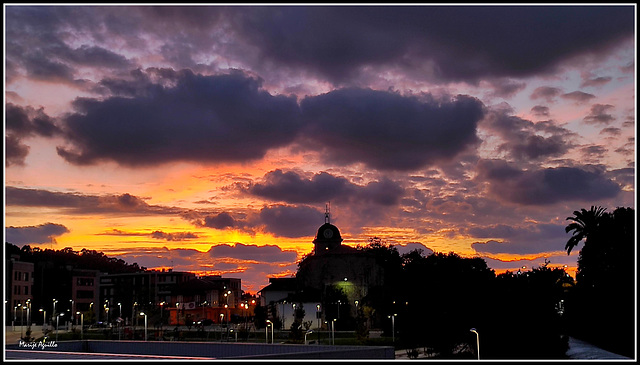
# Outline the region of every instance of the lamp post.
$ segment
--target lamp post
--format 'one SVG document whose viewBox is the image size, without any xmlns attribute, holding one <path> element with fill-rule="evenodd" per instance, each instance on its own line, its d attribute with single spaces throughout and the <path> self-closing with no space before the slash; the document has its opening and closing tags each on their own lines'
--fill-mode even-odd
<svg viewBox="0 0 640 365">
<path fill-rule="evenodd" d="M 120 302 L 117 303 L 119 307 L 119 317 L 122 318 L 122 307 Z"/>
<path fill-rule="evenodd" d="M 31 299 L 27 299 L 26 303 L 27 307 L 26 306 L 27 314 L 27 327 L 30 328 L 32 322 L 31 319 L 31 310 L 30 312 L 31 304 Z"/>
<path fill-rule="evenodd" d="M 394 344 L 395 342 L 395 317 L 398 315 L 396 314 L 391 315 L 393 316 L 388 316 L 388 318 L 391 318 L 392 322 L 392 338 Z"/>
<path fill-rule="evenodd" d="M 21 308 L 21 338 L 23 338 L 23 334 L 24 316 L 24 311 L 25 307 L 21 307 L 21 304 L 17 304 L 19 305 L 17 306 Z"/>
<path fill-rule="evenodd" d="M 84 320 L 83 321 L 84 314 L 80 312 L 76 312 L 76 316 L 77 315 L 79 314 L 81 317 L 81 339 L 83 339 L 83 328 L 84 328 L 83 324 Z"/>
<path fill-rule="evenodd" d="M 138 320 L 138 316 L 136 314 L 136 308 L 138 304 L 139 303 L 135 302 L 133 303 L 132 314 L 132 322 L 134 317 L 135 319 L 134 328 L 134 332 L 137 326 Z"/>
<path fill-rule="evenodd" d="M 476 334 L 477 352 L 477 356 L 478 360 L 480 360 L 480 356 L 479 349 L 480 351 L 479 342 L 479 335 L 476 329 L 475 328 L 471 328 L 470 331 Z"/>
<path fill-rule="evenodd" d="M 334 318 L 331 323 L 331 329 L 332 341 L 332 345 L 335 345 L 335 325 L 336 319 Z"/>
<path fill-rule="evenodd" d="M 58 340 L 59 324 L 59 318 L 62 316 L 64 316 L 64 313 L 61 313 L 56 316 L 56 343 Z"/>
<path fill-rule="evenodd" d="M 70 314 L 72 318 L 72 325 L 75 325 L 75 316 L 72 314 L 75 313 L 74 308 L 74 303 L 75 303 L 73 299 L 68 300 L 71 302 L 71 310 Z"/>
<path fill-rule="evenodd" d="M 46 310 L 43 309 L 39 309 L 40 312 L 43 312 L 43 328 L 45 328 L 46 324 Z"/>
<path fill-rule="evenodd" d="M 53 315 L 55 318 L 56 314 L 56 303 L 59 302 L 55 299 L 53 299 Z"/>
<path fill-rule="evenodd" d="M 147 314 L 143 312 L 139 312 L 141 313 L 139 314 L 144 316 L 144 340 L 147 341 Z"/>
<path fill-rule="evenodd" d="M 319 313 L 320 313 L 320 304 L 317 304 L 316 307 L 316 315 L 318 322 L 318 329 L 322 328 L 321 327 L 320 320 L 321 322 L 321 317 Z"/>
<path fill-rule="evenodd" d="M 222 326 L 224 322 L 224 315 L 225 317 L 224 313 L 220 313 L 220 321 L 221 337 L 221 341 L 222 339 L 223 334 L 222 331 Z"/>
<path fill-rule="evenodd" d="M 268 324 L 267 328 L 270 324 L 271 328 L 271 342 L 273 345 L 274 341 L 274 327 L 273 322 L 269 321 L 271 320 L 266 320 L 266 321 L 269 325 Z"/>
</svg>

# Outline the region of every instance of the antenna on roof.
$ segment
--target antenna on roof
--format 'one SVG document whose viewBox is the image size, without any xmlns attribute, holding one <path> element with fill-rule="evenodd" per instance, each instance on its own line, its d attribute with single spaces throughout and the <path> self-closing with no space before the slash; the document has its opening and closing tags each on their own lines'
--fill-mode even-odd
<svg viewBox="0 0 640 365">
<path fill-rule="evenodd" d="M 325 212 L 325 223 L 330 223 L 330 201 L 327 205 L 326 203 Z"/>
</svg>

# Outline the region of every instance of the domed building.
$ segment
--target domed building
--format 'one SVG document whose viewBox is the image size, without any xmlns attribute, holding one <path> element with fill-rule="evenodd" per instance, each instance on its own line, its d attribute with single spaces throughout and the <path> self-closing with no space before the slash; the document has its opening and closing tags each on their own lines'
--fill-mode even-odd
<svg viewBox="0 0 640 365">
<path fill-rule="evenodd" d="M 343 240 L 339 228 L 330 223 L 330 213 L 327 208 L 325 215 L 325 223 L 320 226 L 313 241 L 314 245 L 313 253 L 305 257 L 301 262 L 296 276 L 299 288 L 306 291 L 318 293 L 322 302 L 325 303 L 324 320 L 336 318 L 346 310 L 354 317 L 358 306 L 367 295 L 370 288 L 383 285 L 384 271 L 382 267 L 378 265 L 375 257 L 367 252 L 342 244 Z M 338 303 L 336 299 L 342 297 L 341 292 L 346 296 L 346 303 Z"/>
<path fill-rule="evenodd" d="M 330 213 L 327 207 L 325 214 L 325 222 L 318 229 L 313 241 L 314 249 L 300 261 L 298 270 L 295 278 L 274 278 L 270 279 L 271 284 L 260 291 L 262 296 L 269 299 L 263 301 L 263 305 L 270 305 L 279 313 L 273 315 L 281 318 L 290 318 L 292 314 L 290 305 L 294 303 L 303 304 L 305 309 L 305 320 L 313 320 L 315 327 L 321 327 L 321 323 L 342 319 L 355 318 L 357 314 L 358 305 L 363 303 L 363 299 L 368 295 L 371 288 L 380 287 L 384 284 L 384 269 L 377 262 L 375 257 L 370 253 L 342 244 L 343 240 L 340 230 L 330 222 Z M 286 293 L 281 290 L 286 281 L 289 289 Z M 285 325 L 289 324 L 291 320 L 287 319 Z M 342 327 L 339 322 L 337 329 Z M 276 293 L 281 298 L 275 298 Z"/>
</svg>

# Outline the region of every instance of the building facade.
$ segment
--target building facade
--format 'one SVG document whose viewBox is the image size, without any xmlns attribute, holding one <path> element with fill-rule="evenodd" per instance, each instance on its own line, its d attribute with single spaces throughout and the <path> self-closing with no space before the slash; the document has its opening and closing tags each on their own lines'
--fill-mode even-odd
<svg viewBox="0 0 640 365">
<path fill-rule="evenodd" d="M 5 315 L 6 323 L 22 324 L 26 324 L 30 323 L 33 315 L 31 306 L 33 299 L 34 263 L 20 261 L 15 257 L 11 257 L 6 263 L 5 271 L 6 277 L 5 289 L 6 291 L 6 302 Z"/>
<path fill-rule="evenodd" d="M 270 278 L 270 285 L 260 290 L 262 305 L 270 309 L 269 316 L 283 321 L 283 328 L 289 328 L 296 306 L 305 308 L 303 322 L 312 322 L 312 328 L 329 328 L 342 318 L 343 324 L 347 318 L 355 318 L 358 314 L 358 307 L 367 296 L 372 288 L 384 286 L 384 269 L 372 254 L 343 244 L 343 239 L 337 226 L 330 223 L 330 212 L 326 211 L 324 224 L 319 227 L 313 242 L 314 250 L 300 262 L 295 278 Z"/>
<path fill-rule="evenodd" d="M 172 305 L 172 292 L 175 287 L 179 286 L 196 277 L 195 273 L 183 272 L 176 272 L 170 270 L 151 270 L 133 273 L 109 274 L 100 276 L 100 298 L 97 304 L 98 320 L 103 322 L 122 321 L 126 324 L 138 322 L 143 314 L 152 315 L 153 322 L 166 323 L 167 314 L 166 309 Z"/>
</svg>

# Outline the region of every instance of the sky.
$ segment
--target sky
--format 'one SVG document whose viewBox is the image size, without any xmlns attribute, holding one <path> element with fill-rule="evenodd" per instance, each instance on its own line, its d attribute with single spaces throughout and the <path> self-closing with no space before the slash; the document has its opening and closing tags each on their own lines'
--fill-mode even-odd
<svg viewBox="0 0 640 365">
<path fill-rule="evenodd" d="M 496 273 L 549 265 L 575 274 L 580 245 L 568 255 L 564 247 L 571 234 L 564 231 L 574 211 L 597 205 L 612 211 L 617 207 L 636 207 L 635 4 L 559 6 L 367 5 L 222 6 L 44 5 L 5 5 L 5 181 L 5 241 L 21 246 L 96 250 L 144 267 L 241 278 L 244 291 L 255 293 L 269 283 L 268 278 L 294 275 L 299 260 L 314 249 L 312 241 L 330 205 L 331 222 L 339 228 L 346 246 L 365 245 L 375 236 L 405 253 L 416 249 L 483 258 Z"/>
</svg>

